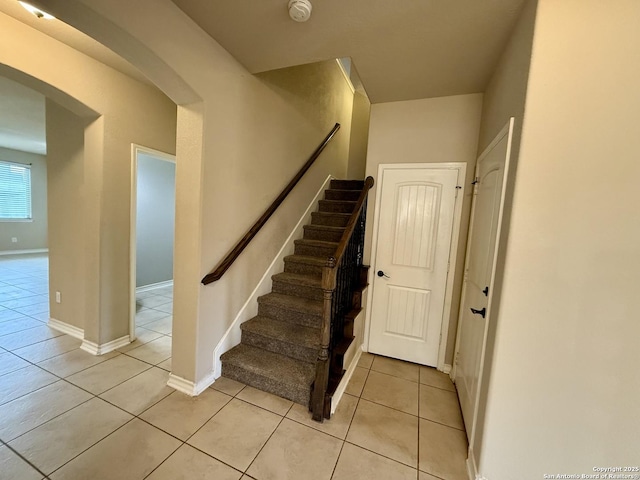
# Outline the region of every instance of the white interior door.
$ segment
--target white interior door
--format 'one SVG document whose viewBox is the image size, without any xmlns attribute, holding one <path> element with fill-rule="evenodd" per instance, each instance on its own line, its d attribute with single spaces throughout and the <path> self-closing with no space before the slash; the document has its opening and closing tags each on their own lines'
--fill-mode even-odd
<svg viewBox="0 0 640 480">
<path fill-rule="evenodd" d="M 479 158 L 476 167 L 476 176 L 466 261 L 459 322 L 458 347 L 456 358 L 456 383 L 465 425 L 470 438 L 476 407 L 486 334 L 490 315 L 489 308 L 495 270 L 495 257 L 504 201 L 503 188 L 508 166 L 513 121 L 511 121 Z"/>
<path fill-rule="evenodd" d="M 377 223 L 377 243 L 374 261 L 373 292 L 370 327 L 369 346 L 370 352 L 431 366 L 437 366 L 446 289 L 459 170 L 442 168 L 394 168 L 390 166 L 383 169 L 379 177 L 379 215 Z"/>
</svg>

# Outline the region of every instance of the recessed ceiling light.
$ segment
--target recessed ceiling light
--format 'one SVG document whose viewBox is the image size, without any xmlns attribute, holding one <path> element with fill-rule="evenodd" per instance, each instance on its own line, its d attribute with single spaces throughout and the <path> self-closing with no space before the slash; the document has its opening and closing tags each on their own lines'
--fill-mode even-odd
<svg viewBox="0 0 640 480">
<path fill-rule="evenodd" d="M 55 19 L 55 17 L 46 12 L 45 12 L 34 6 L 28 3 L 21 1 L 18 2 L 28 11 L 34 15 L 39 18 L 48 20 Z"/>
</svg>

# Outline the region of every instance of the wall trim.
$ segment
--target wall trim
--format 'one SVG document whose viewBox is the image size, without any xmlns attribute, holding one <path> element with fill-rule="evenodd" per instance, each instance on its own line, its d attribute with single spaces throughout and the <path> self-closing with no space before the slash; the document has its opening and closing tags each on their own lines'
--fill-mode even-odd
<svg viewBox="0 0 640 480">
<path fill-rule="evenodd" d="M 136 287 L 135 291 L 136 293 L 140 293 L 150 291 L 161 288 L 174 286 L 173 285 L 173 280 L 167 280 L 169 281 L 165 281 L 147 285 Z"/>
<path fill-rule="evenodd" d="M 331 415 L 334 414 L 345 392 L 347 386 L 354 372 L 360 358 L 363 352 L 362 344 L 357 350 L 353 358 L 351 363 L 347 369 L 340 382 L 331 400 Z"/>
<path fill-rule="evenodd" d="M 444 364 L 441 371 L 451 377 L 452 367 L 452 365 L 448 364 Z"/>
<path fill-rule="evenodd" d="M 85 351 L 93 355 L 102 355 L 127 345 L 130 343 L 130 338 L 128 334 L 124 336 L 106 343 L 100 345 L 96 343 L 86 339 L 85 338 L 80 348 Z"/>
<path fill-rule="evenodd" d="M 215 382 L 214 372 L 210 372 L 205 378 L 196 383 L 178 376 L 172 373 L 170 375 L 167 384 L 170 387 L 180 392 L 190 396 L 197 396 L 204 391 Z"/>
<path fill-rule="evenodd" d="M 314 211 L 321 196 L 324 192 L 333 176 L 329 175 L 325 180 L 296 225 L 269 266 L 256 286 L 215 348 L 213 354 L 214 376 L 217 380 L 221 375 L 221 363 L 220 359 L 221 355 L 240 343 L 241 335 L 240 325 L 257 314 L 257 298 L 270 292 L 271 288 L 271 276 L 281 271 L 284 257 L 293 253 L 295 240 L 301 237 L 304 225 L 310 221 L 312 211 Z"/>
<path fill-rule="evenodd" d="M 0 251 L 0 256 L 8 255 L 29 254 L 44 253 L 48 253 L 48 248 L 43 248 L 45 249 L 34 249 L 14 250 L 10 250 Z"/>
<path fill-rule="evenodd" d="M 476 464 L 474 454 L 472 447 L 469 447 L 468 452 L 468 458 L 466 459 L 466 463 L 467 473 L 469 480 L 480 480 L 482 477 L 478 473 Z"/>
<path fill-rule="evenodd" d="M 84 330 L 80 328 L 65 322 L 58 320 L 54 318 L 50 318 L 47 324 L 50 327 L 65 334 L 69 335 L 80 340 L 84 340 Z"/>
</svg>

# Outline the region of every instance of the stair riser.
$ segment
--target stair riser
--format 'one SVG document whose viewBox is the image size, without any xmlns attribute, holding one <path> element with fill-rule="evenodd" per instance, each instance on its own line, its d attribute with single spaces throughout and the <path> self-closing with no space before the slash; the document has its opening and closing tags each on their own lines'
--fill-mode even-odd
<svg viewBox="0 0 640 480">
<path fill-rule="evenodd" d="M 340 215 L 323 215 L 324 212 L 312 212 L 312 225 L 320 225 L 341 227 L 345 227 L 348 223 L 349 217 Z"/>
<path fill-rule="evenodd" d="M 322 320 L 321 316 L 308 313 L 289 310 L 275 305 L 267 304 L 259 304 L 258 310 L 258 314 L 262 316 L 273 318 L 277 320 L 314 328 L 320 328 Z"/>
<path fill-rule="evenodd" d="M 354 203 L 350 202 L 336 202 L 323 200 L 319 200 L 319 212 L 342 213 L 352 213 L 355 207 Z"/>
<path fill-rule="evenodd" d="M 334 255 L 336 247 L 334 246 L 327 247 L 314 245 L 302 244 L 296 244 L 294 251 L 296 255 L 312 256 L 315 257 L 326 258 Z"/>
<path fill-rule="evenodd" d="M 362 190 L 364 186 L 364 181 L 356 180 L 331 180 L 330 185 L 330 189 L 351 190 Z"/>
<path fill-rule="evenodd" d="M 357 201 L 362 191 L 356 190 L 334 190 L 328 189 L 330 190 L 325 190 L 325 200 L 336 200 Z"/>
<path fill-rule="evenodd" d="M 305 226 L 304 231 L 304 239 L 337 242 L 341 240 L 344 230 L 340 231 L 328 230 L 324 230 L 320 228 L 314 228 L 310 226 Z"/>
<path fill-rule="evenodd" d="M 323 300 L 323 291 L 319 288 L 311 287 L 303 285 L 287 283 L 274 280 L 272 290 L 273 292 L 315 300 Z"/>
<path fill-rule="evenodd" d="M 311 348 L 299 345 L 283 342 L 279 340 L 254 333 L 243 329 L 242 334 L 242 343 L 248 345 L 284 355 L 296 359 L 311 363 L 315 362 L 318 356 L 318 348 Z M 318 330 L 318 339 L 320 334 Z"/>
<path fill-rule="evenodd" d="M 305 387 L 303 386 L 296 387 L 286 384 L 280 382 L 276 382 L 263 376 L 250 372 L 239 366 L 222 363 L 222 373 L 223 376 L 240 382 L 261 390 L 271 393 L 290 400 L 301 405 L 308 406 L 310 395 L 310 386 Z"/>
<path fill-rule="evenodd" d="M 285 267 L 284 271 L 288 273 L 292 273 L 308 275 L 312 275 L 321 277 L 322 273 L 322 267 L 308 264 L 289 261 L 285 260 Z"/>
</svg>

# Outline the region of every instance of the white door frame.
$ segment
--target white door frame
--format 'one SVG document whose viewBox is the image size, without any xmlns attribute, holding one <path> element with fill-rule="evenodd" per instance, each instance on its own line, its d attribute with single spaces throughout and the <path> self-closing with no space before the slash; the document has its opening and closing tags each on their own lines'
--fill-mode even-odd
<svg viewBox="0 0 640 480">
<path fill-rule="evenodd" d="M 369 269 L 369 284 L 373 285 L 372 276 L 376 269 L 375 265 L 378 242 L 378 230 L 381 202 L 381 183 L 385 169 L 446 169 L 458 171 L 458 182 L 457 195 L 455 199 L 453 225 L 449 261 L 449 268 L 447 276 L 443 314 L 441 321 L 441 335 L 439 345 L 437 369 L 448 374 L 452 365 L 445 364 L 446 345 L 449 334 L 449 320 L 451 312 L 454 276 L 457 258 L 457 248 L 461 221 L 462 207 L 465 190 L 465 180 L 467 164 L 463 162 L 448 162 L 444 163 L 417 163 L 395 164 L 379 164 L 376 180 L 376 197 L 374 211 L 373 231 L 371 253 L 371 265 Z M 373 300 L 373 288 L 368 288 L 367 303 L 365 320 L 364 345 L 364 350 L 369 351 L 371 312 Z"/>
<path fill-rule="evenodd" d="M 136 253 L 137 197 L 137 185 L 138 153 L 147 154 L 158 159 L 176 163 L 176 156 L 171 154 L 140 145 L 132 143 L 131 148 L 131 187 L 130 210 L 130 256 L 129 260 L 130 280 L 130 293 L 129 298 L 130 302 L 129 317 L 129 336 L 131 343 L 136 339 L 135 330 L 136 300 Z"/>
<path fill-rule="evenodd" d="M 486 321 L 480 356 L 480 365 L 476 389 L 479 393 L 482 386 L 482 376 L 484 368 L 489 322 L 491 318 L 491 309 L 494 293 L 495 276 L 497 265 L 497 256 L 500 245 L 500 237 L 502 229 L 504 209 L 511 156 L 512 142 L 512 137 L 507 140 L 506 157 L 503 175 L 503 182 L 499 209 L 493 260 L 489 285 L 489 293 L 487 301 Z M 500 132 L 481 154 L 476 163 L 476 175 L 481 160 L 489 154 L 492 150 L 510 131 L 513 127 L 515 120 L 512 116 Z M 451 373 L 451 378 L 455 383 L 456 369 L 456 360 L 460 348 L 461 330 L 464 300 L 466 292 L 464 280 L 460 303 L 461 307 L 459 314 L 453 369 Z M 469 452 L 472 452 L 479 407 L 477 393 L 472 423 L 468 433 L 469 445 Z M 470 218 L 470 225 L 468 235 L 472 234 L 475 209 L 475 200 L 473 200 Z M 465 258 L 465 273 L 468 268 L 470 245 L 468 241 Z"/>
</svg>

